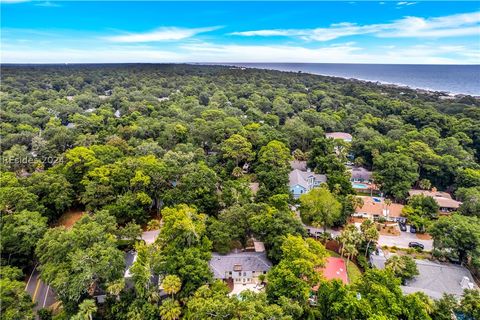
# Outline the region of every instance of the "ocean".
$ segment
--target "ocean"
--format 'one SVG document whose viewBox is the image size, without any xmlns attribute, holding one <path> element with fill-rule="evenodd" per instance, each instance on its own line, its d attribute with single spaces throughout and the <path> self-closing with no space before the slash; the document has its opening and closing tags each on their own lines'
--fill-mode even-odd
<svg viewBox="0 0 480 320">
<path fill-rule="evenodd" d="M 464 94 L 480 96 L 480 65 L 410 65 L 388 64 L 336 64 L 314 63 L 229 63 L 229 65 L 284 71 L 302 72 L 307 73 L 371 81 L 398 85 L 435 91 L 443 91 L 454 94 Z"/>
</svg>

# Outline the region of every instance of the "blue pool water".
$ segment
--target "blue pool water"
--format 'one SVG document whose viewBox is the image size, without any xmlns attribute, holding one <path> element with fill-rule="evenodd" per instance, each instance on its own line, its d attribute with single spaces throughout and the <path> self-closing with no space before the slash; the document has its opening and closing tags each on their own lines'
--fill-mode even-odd
<svg viewBox="0 0 480 320">
<path fill-rule="evenodd" d="M 367 184 L 359 183 L 352 183 L 352 187 L 355 189 L 368 189 L 368 185 Z"/>
</svg>

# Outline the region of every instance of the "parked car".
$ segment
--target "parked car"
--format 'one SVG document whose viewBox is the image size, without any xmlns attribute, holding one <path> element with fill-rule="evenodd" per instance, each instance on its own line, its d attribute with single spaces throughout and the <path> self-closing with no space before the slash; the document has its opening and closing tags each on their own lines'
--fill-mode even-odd
<svg viewBox="0 0 480 320">
<path fill-rule="evenodd" d="M 415 227 L 411 225 L 410 226 L 410 232 L 412 233 L 416 233 L 417 231 Z"/>
<path fill-rule="evenodd" d="M 422 250 L 424 249 L 424 245 L 418 242 L 409 242 L 408 246 L 411 248 L 418 248 Z"/>
<path fill-rule="evenodd" d="M 405 232 L 406 230 L 407 232 L 407 225 L 404 223 L 399 222 L 399 226 L 400 230 Z"/>
</svg>

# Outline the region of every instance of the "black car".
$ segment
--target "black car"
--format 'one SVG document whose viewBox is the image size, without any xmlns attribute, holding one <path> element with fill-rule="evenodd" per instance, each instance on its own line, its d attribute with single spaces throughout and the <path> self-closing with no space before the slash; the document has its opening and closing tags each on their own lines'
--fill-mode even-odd
<svg viewBox="0 0 480 320">
<path fill-rule="evenodd" d="M 417 230 L 416 229 L 414 226 L 410 225 L 410 233 L 416 233 Z"/>
<path fill-rule="evenodd" d="M 407 232 L 407 225 L 404 223 L 400 223 L 399 221 L 399 226 L 400 230 L 405 232 L 406 230 Z"/>
<path fill-rule="evenodd" d="M 424 245 L 418 242 L 409 242 L 408 246 L 411 248 L 417 248 L 422 250 L 424 249 Z"/>
</svg>

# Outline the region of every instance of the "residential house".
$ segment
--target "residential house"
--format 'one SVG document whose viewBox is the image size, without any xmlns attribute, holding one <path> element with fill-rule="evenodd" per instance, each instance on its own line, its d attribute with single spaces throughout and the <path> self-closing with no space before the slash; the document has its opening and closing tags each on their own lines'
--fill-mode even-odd
<svg viewBox="0 0 480 320">
<path fill-rule="evenodd" d="M 464 289 L 472 289 L 477 287 L 469 270 L 462 266 L 448 263 L 441 263 L 424 260 L 415 260 L 419 274 L 412 279 L 407 281 L 401 288 L 404 294 L 410 294 L 416 292 L 422 292 L 434 299 L 439 299 L 444 294 L 452 294 L 458 297 L 462 297 Z M 387 258 L 382 254 L 378 255 L 372 255 L 370 259 L 371 265 L 376 268 L 383 269 Z"/>
<path fill-rule="evenodd" d="M 348 169 L 351 175 L 351 182 L 358 183 L 370 183 L 373 181 L 372 176 L 372 172 L 362 167 L 352 167 Z"/>
<path fill-rule="evenodd" d="M 323 183 L 327 183 L 327 179 L 326 175 L 317 174 L 309 170 L 307 171 L 302 171 L 298 169 L 295 169 L 290 172 L 289 177 L 289 187 L 291 192 L 295 198 L 299 198 L 302 194 L 306 193 L 312 189 L 319 186 Z"/>
<path fill-rule="evenodd" d="M 381 197 L 357 196 L 363 200 L 363 204 L 362 207 L 356 208 L 353 216 L 363 217 L 373 219 L 381 217 L 389 218 L 395 220 L 401 219 L 401 214 L 404 206 L 397 203 L 393 203 L 389 204 L 385 202 L 385 198 Z"/>
<path fill-rule="evenodd" d="M 292 170 L 289 175 L 289 187 L 291 192 L 295 198 L 299 198 L 302 194 L 306 193 L 312 189 L 319 186 L 323 183 L 326 183 L 327 179 L 326 175 L 317 174 L 308 169 L 306 161 L 301 161 L 295 160 L 290 162 Z"/>
<path fill-rule="evenodd" d="M 434 188 L 431 190 L 415 190 L 413 189 L 409 191 L 409 196 L 411 197 L 415 195 L 419 195 L 430 196 L 436 201 L 440 208 L 440 213 L 449 213 L 458 209 L 462 203 L 453 199 L 449 193 L 445 192 L 438 191 Z"/>
<path fill-rule="evenodd" d="M 339 139 L 349 143 L 352 142 L 352 135 L 348 133 L 342 132 L 330 132 L 332 133 L 327 133 L 324 135 L 328 138 L 335 139 Z"/>
<path fill-rule="evenodd" d="M 215 279 L 219 279 L 223 280 L 235 288 L 235 286 L 245 286 L 245 288 L 252 288 L 245 285 L 257 285 L 260 283 L 259 276 L 267 273 L 272 266 L 272 263 L 267 259 L 265 250 L 264 252 L 247 252 L 231 253 L 226 255 L 222 255 L 217 253 L 213 253 L 209 264 Z"/>
</svg>

